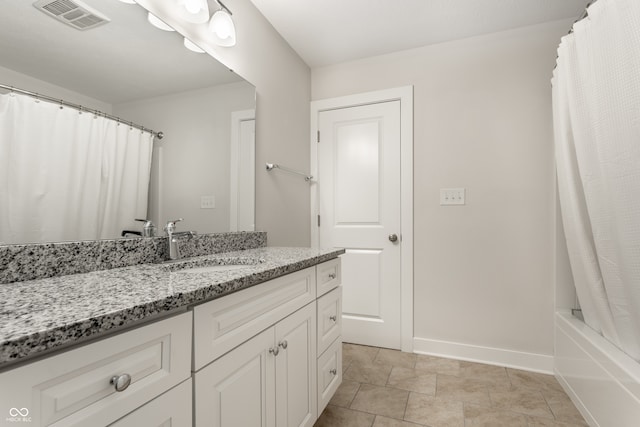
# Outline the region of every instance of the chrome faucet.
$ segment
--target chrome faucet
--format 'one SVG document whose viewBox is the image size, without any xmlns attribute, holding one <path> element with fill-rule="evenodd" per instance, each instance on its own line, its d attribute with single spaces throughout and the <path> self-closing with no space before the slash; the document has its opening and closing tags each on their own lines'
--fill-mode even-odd
<svg viewBox="0 0 640 427">
<path fill-rule="evenodd" d="M 170 260 L 175 260 L 181 258 L 180 250 L 179 245 L 179 239 L 186 236 L 190 238 L 195 237 L 197 233 L 193 231 L 187 231 L 177 232 L 175 231 L 176 223 L 184 219 L 180 218 L 176 220 L 169 221 L 164 228 L 167 234 L 168 238 L 169 252 L 169 256 Z"/>
</svg>

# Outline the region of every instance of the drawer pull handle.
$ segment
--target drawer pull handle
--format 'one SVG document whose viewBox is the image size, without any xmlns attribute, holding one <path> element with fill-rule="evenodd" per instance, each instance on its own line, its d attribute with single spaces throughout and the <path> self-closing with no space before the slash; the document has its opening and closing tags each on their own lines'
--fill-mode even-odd
<svg viewBox="0 0 640 427">
<path fill-rule="evenodd" d="M 336 278 L 336 274 L 335 273 L 331 273 L 328 275 L 329 279 L 334 279 Z"/>
<path fill-rule="evenodd" d="M 334 367 L 334 369 L 331 369 L 329 372 L 333 375 L 335 375 L 333 376 L 337 375 L 337 371 Z"/>
<path fill-rule="evenodd" d="M 282 349 L 287 349 L 288 343 L 285 339 L 284 341 L 280 342 L 279 345 Z"/>
<path fill-rule="evenodd" d="M 334 322 L 338 321 L 337 320 L 337 316 L 336 315 L 332 315 L 328 317 L 330 318 L 329 319 L 333 321 Z"/>
<path fill-rule="evenodd" d="M 131 377 L 130 375 L 126 373 L 118 376 L 113 376 L 110 381 L 110 384 L 114 385 L 117 392 L 121 392 L 127 389 L 128 387 L 131 383 Z"/>
<path fill-rule="evenodd" d="M 271 353 L 275 356 L 277 356 L 279 353 L 279 348 L 277 347 L 273 348 L 271 348 L 269 349 L 269 353 Z"/>
</svg>

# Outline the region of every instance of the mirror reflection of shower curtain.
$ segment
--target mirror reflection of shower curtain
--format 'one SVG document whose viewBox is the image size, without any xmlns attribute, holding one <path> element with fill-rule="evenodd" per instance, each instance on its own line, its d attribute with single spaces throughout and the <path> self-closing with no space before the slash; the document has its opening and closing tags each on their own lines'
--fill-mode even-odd
<svg viewBox="0 0 640 427">
<path fill-rule="evenodd" d="M 589 17 L 575 24 L 573 33 L 563 38 L 558 50 L 559 57 L 553 80 L 554 124 L 559 193 L 565 234 L 577 293 L 586 323 L 635 359 L 640 361 L 640 3 L 636 0 L 599 0 L 589 8 Z"/>
<path fill-rule="evenodd" d="M 133 219 L 146 217 L 148 188 L 153 140 L 152 135 L 105 118 L 59 105 L 12 93 L 0 96 L 0 242 L 6 244 L 36 242 L 87 240 L 118 237 L 124 225 L 133 224 Z"/>
</svg>

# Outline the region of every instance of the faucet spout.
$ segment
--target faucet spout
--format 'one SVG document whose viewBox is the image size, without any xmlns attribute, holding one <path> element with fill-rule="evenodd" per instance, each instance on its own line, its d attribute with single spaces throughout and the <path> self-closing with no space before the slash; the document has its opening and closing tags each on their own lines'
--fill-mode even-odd
<svg viewBox="0 0 640 427">
<path fill-rule="evenodd" d="M 198 234 L 194 231 L 186 231 L 176 232 L 175 230 L 177 222 L 182 221 L 182 217 L 180 219 L 169 221 L 164 228 L 167 233 L 169 250 L 169 256 L 170 260 L 175 260 L 181 258 L 180 250 L 179 245 L 179 240 L 184 237 L 193 238 Z"/>
</svg>

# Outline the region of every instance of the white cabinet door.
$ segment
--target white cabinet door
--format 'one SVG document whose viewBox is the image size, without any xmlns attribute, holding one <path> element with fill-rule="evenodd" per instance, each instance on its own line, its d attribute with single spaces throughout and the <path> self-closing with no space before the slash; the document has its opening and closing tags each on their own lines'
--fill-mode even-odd
<svg viewBox="0 0 640 427">
<path fill-rule="evenodd" d="M 317 299 L 317 307 L 318 329 L 317 337 L 318 355 L 322 354 L 341 334 L 342 316 L 342 287 L 339 287 Z"/>
<path fill-rule="evenodd" d="M 110 427 L 183 427 L 192 425 L 192 384 L 191 379 L 189 379 L 136 410 L 130 414 L 110 425 Z"/>
<path fill-rule="evenodd" d="M 269 350 L 274 350 L 274 328 L 271 327 L 197 372 L 194 377 L 195 425 L 210 427 L 275 427 L 275 370 L 274 355 Z"/>
<path fill-rule="evenodd" d="M 312 427 L 317 417 L 316 380 L 316 317 L 315 303 L 311 303 L 281 321 L 275 326 L 276 340 L 279 352 L 275 359 L 276 369 L 276 423 L 278 427 Z"/>
<path fill-rule="evenodd" d="M 318 412 L 322 413 L 330 400 L 335 393 L 342 381 L 342 343 L 339 337 L 331 345 L 318 359 L 317 371 L 318 391 Z"/>
</svg>

